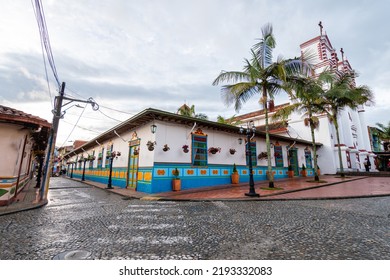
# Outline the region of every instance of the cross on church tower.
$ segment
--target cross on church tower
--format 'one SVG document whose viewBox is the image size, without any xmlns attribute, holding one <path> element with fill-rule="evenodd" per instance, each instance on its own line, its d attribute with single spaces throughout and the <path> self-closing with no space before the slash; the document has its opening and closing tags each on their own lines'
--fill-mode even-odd
<svg viewBox="0 0 390 280">
<path fill-rule="evenodd" d="M 322 32 L 323 28 L 322 21 L 320 21 L 318 25 L 319 25 L 320 29 L 320 34 L 322 37 Z"/>
</svg>

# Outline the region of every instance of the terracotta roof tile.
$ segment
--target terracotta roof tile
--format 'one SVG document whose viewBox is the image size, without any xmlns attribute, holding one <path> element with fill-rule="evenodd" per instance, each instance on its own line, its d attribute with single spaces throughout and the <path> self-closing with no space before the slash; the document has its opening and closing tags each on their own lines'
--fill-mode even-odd
<svg viewBox="0 0 390 280">
<path fill-rule="evenodd" d="M 41 126 L 50 128 L 51 124 L 46 120 L 36 116 L 29 114 L 19 110 L 1 105 L 0 106 L 0 122 L 7 122 L 16 123 L 29 126 L 33 125 L 34 126 Z"/>
</svg>

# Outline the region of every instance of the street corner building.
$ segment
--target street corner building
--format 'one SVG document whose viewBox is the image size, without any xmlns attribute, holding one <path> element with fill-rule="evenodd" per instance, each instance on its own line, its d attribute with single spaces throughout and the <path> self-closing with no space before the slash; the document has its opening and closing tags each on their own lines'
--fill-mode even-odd
<svg viewBox="0 0 390 280">
<path fill-rule="evenodd" d="M 242 123 L 252 123 L 257 130 L 248 143 L 245 136 L 240 133 L 240 127 L 185 116 L 149 108 L 66 154 L 62 158 L 62 165 L 67 167 L 67 176 L 135 190 L 147 193 L 155 193 L 223 185 L 233 183 L 232 173 L 238 174 L 238 182 L 249 182 L 249 165 L 253 167 L 254 181 L 267 180 L 268 158 L 265 136 L 265 111 L 261 110 L 233 117 Z M 318 168 L 321 174 L 336 174 L 341 166 L 338 154 L 339 147 L 341 151 L 341 162 L 347 172 L 364 171 L 363 162 L 367 158 L 373 163 L 377 156 L 372 150 L 367 126 L 365 122 L 363 105 L 356 109 L 346 108 L 338 116 L 340 144 L 336 140 L 336 130 L 325 114 L 318 115 L 320 129 L 315 132 Z M 314 176 L 313 144 L 309 129 L 305 124 L 303 115 L 292 113 L 287 122 L 272 122 L 269 127 L 271 144 L 270 154 L 273 175 L 276 179 L 294 176 Z M 323 33 L 321 24 L 320 35 L 301 44 L 301 53 L 309 52 L 315 55 L 313 76 L 317 76 L 328 68 L 338 75 L 354 72 L 342 49 L 340 60 L 327 35 Z M 273 105 L 269 112 L 270 116 L 290 103 Z M 377 168 L 374 164 L 369 171 L 377 172 Z"/>
<path fill-rule="evenodd" d="M 17 194 L 28 184 L 33 177 L 33 173 L 37 166 L 35 159 L 38 154 L 43 157 L 46 147 L 51 124 L 43 119 L 12 108 L 0 105 L 0 145 L 1 149 L 0 168 L 0 206 L 7 205 L 16 199 Z"/>
<path fill-rule="evenodd" d="M 131 188 L 137 191 L 148 193 L 166 192 L 179 189 L 172 189 L 173 181 L 180 180 L 180 190 L 231 184 L 233 169 L 236 169 L 239 175 L 239 182 L 249 182 L 248 162 L 252 161 L 254 181 L 262 181 L 267 179 L 267 168 L 265 133 L 259 130 L 247 145 L 244 135 L 240 134 L 240 127 L 181 115 L 156 109 L 148 108 L 81 146 L 64 155 L 62 159 L 69 177 L 107 184 L 110 177 L 113 186 L 123 188 Z M 305 163 L 308 176 L 313 176 L 312 159 L 311 142 L 278 135 L 271 134 L 273 174 L 275 178 L 288 178 L 288 165 L 293 164 L 295 175 L 300 176 L 300 166 Z M 317 143 L 318 147 L 322 145 Z"/>
</svg>

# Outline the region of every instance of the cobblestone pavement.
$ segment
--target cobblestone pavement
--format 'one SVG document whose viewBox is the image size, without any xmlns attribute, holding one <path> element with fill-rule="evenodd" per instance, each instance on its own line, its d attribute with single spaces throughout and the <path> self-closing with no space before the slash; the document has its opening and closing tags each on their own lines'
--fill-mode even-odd
<svg viewBox="0 0 390 280">
<path fill-rule="evenodd" d="M 390 259 L 390 197 L 380 197 L 351 199 L 300 201 L 211 201 L 207 202 L 149 201 L 130 199 L 76 182 L 60 178 L 52 179 L 48 206 L 41 208 L 0 217 L 0 259 L 52 259 L 62 253 L 74 250 L 86 251 L 91 259 L 340 259 Z"/>
</svg>

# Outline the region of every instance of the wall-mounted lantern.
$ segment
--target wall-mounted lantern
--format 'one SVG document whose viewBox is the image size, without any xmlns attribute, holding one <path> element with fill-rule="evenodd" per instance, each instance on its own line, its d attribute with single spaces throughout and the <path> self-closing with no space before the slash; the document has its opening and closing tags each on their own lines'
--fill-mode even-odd
<svg viewBox="0 0 390 280">
<path fill-rule="evenodd" d="M 150 127 L 152 135 L 153 133 L 154 135 L 157 129 L 157 126 L 154 124 L 153 123 Z"/>
</svg>

